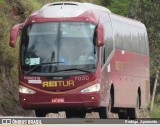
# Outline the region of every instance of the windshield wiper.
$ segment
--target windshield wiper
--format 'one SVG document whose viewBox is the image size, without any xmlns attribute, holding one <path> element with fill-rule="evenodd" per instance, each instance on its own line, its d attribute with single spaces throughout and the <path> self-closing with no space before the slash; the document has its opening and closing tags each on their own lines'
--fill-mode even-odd
<svg viewBox="0 0 160 127">
<path fill-rule="evenodd" d="M 91 71 L 80 68 L 69 68 L 71 69 L 58 70 L 57 72 L 65 71 L 69 71 L 76 70 L 84 72 L 89 72 L 90 74 Z"/>
<path fill-rule="evenodd" d="M 65 62 L 52 62 L 50 63 L 45 63 L 37 64 L 37 65 L 26 72 L 23 74 L 28 74 L 32 72 L 39 67 L 43 65 L 52 64 L 63 63 Z"/>
</svg>

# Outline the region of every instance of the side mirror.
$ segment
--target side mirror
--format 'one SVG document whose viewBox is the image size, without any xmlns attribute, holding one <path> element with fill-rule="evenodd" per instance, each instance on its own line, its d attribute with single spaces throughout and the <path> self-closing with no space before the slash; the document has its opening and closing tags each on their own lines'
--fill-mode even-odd
<svg viewBox="0 0 160 127">
<path fill-rule="evenodd" d="M 17 38 L 18 36 L 19 30 L 22 29 L 23 25 L 23 22 L 22 24 L 18 24 L 13 26 L 10 32 L 10 43 L 9 41 L 10 46 L 14 48 L 16 45 Z"/>
<path fill-rule="evenodd" d="M 102 24 L 98 24 L 97 33 L 97 38 L 98 38 L 97 42 L 97 46 L 103 46 L 104 44 L 104 29 Z"/>
</svg>

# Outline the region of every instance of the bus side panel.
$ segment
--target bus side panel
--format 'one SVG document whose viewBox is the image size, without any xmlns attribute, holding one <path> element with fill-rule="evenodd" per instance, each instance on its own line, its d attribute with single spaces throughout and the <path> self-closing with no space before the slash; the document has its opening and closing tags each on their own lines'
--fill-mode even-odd
<svg viewBox="0 0 160 127">
<path fill-rule="evenodd" d="M 150 99 L 150 86 L 148 78 L 144 78 L 143 77 L 142 82 L 140 86 L 141 90 L 141 106 L 139 107 L 143 108 L 147 107 Z"/>
<path fill-rule="evenodd" d="M 110 93 L 111 85 L 111 81 L 112 83 L 111 78 L 111 73 L 109 71 L 109 66 L 111 65 L 108 64 L 104 65 L 104 67 L 101 73 L 102 77 L 101 75 L 102 79 L 101 77 L 101 83 L 102 87 L 101 88 L 101 93 L 100 91 L 102 99 L 101 100 L 101 106 L 104 107 L 108 106 L 109 102 Z"/>
<path fill-rule="evenodd" d="M 133 91 L 135 86 L 133 86 L 133 85 L 130 74 L 131 72 L 130 63 L 131 62 L 127 59 L 132 56 L 129 56 L 129 53 L 125 52 L 121 53 L 123 52 L 120 50 L 116 50 L 113 58 L 111 63 L 112 67 L 111 71 L 112 75 L 112 78 L 114 86 L 115 91 L 114 92 L 114 106 L 117 107 L 131 107 L 136 103 L 130 100 L 134 100 L 134 94 L 135 92 Z M 131 90 L 132 88 L 132 92 Z"/>
<path fill-rule="evenodd" d="M 148 79 L 148 69 L 146 72 L 142 71 L 148 68 L 146 67 L 145 67 L 141 61 L 145 59 L 145 57 L 143 56 L 141 56 L 135 53 L 133 53 L 126 51 L 122 53 L 122 51 L 120 50 L 116 50 L 115 54 L 111 62 L 111 73 L 115 91 L 114 92 L 114 106 L 117 107 L 135 107 L 136 105 L 136 98 L 138 94 L 138 87 L 140 87 L 141 91 L 142 106 L 143 105 L 145 105 L 147 103 L 144 98 L 147 98 L 148 95 L 144 95 L 147 93 L 148 89 L 146 84 L 147 80 L 144 79 Z M 147 62 L 147 58 L 145 61 Z"/>
<path fill-rule="evenodd" d="M 145 55 L 142 55 L 141 58 L 142 60 L 141 61 L 142 63 L 140 68 L 141 70 L 141 77 L 142 77 L 140 86 L 141 90 L 141 107 L 144 108 L 142 107 L 147 107 L 150 100 L 150 83 L 149 76 L 150 78 L 149 71 L 149 57 Z"/>
</svg>

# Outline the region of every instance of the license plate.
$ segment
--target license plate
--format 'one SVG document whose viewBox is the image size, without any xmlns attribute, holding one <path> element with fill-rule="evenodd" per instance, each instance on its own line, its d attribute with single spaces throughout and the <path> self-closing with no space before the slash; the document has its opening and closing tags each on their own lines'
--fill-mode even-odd
<svg viewBox="0 0 160 127">
<path fill-rule="evenodd" d="M 63 103 L 64 102 L 64 98 L 52 98 L 51 101 L 53 103 Z"/>
</svg>

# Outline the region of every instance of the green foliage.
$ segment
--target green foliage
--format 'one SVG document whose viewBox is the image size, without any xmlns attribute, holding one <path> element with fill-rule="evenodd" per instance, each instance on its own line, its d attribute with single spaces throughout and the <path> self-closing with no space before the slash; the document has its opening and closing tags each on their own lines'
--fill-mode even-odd
<svg viewBox="0 0 160 127">
<path fill-rule="evenodd" d="M 110 5 L 110 4 L 112 0 L 63 0 L 64 1 L 68 1 L 81 2 L 87 2 L 96 4 L 105 6 Z M 62 0 L 38 0 L 36 1 L 42 3 L 42 5 L 47 4 L 45 3 L 57 2 L 61 2 Z"/>
<path fill-rule="evenodd" d="M 15 49 L 9 47 L 9 41 L 10 35 L 9 37 L 9 32 L 12 26 L 20 22 L 24 22 L 27 17 L 34 11 L 40 8 L 41 4 L 35 1 L 29 0 L 28 1 L 24 0 L 0 0 L 0 59 L 0 94 L 1 92 L 0 99 L 0 115 L 13 115 L 24 111 L 19 107 L 18 94 L 18 81 L 17 83 L 18 75 L 18 69 L 17 71 L 18 63 L 18 54 L 19 48 L 18 41 Z"/>
<path fill-rule="evenodd" d="M 159 63 L 160 55 L 160 22 L 160 17 L 159 12 L 160 4 L 159 0 L 131 0 L 130 3 L 129 7 L 130 7 L 128 15 L 129 15 L 129 17 L 139 20 L 145 24 L 147 28 L 149 40 L 151 64 L 151 75 L 158 69 L 160 69 L 160 61 Z"/>
<path fill-rule="evenodd" d="M 107 1 L 109 1 L 108 5 L 109 5 L 108 7 L 106 3 L 106 6 L 104 3 L 103 5 L 110 9 L 112 12 L 113 13 L 118 14 L 123 16 L 127 16 L 128 15 L 128 11 L 129 1 L 127 0 L 111 0 L 113 1 L 109 0 Z M 104 0 L 106 1 L 108 0 Z"/>
<path fill-rule="evenodd" d="M 150 113 L 150 117 L 153 118 L 160 118 L 160 105 L 155 103 L 154 102 L 153 109 Z"/>
<path fill-rule="evenodd" d="M 101 2 L 101 5 L 108 7 L 110 4 L 111 6 L 111 4 L 113 0 L 101 0 L 100 4 Z"/>
<path fill-rule="evenodd" d="M 4 1 L 4 0 L 0 0 L 0 4 L 5 2 Z"/>
<path fill-rule="evenodd" d="M 155 97 L 155 103 L 159 105 L 160 105 L 160 94 L 157 94 Z"/>
</svg>

